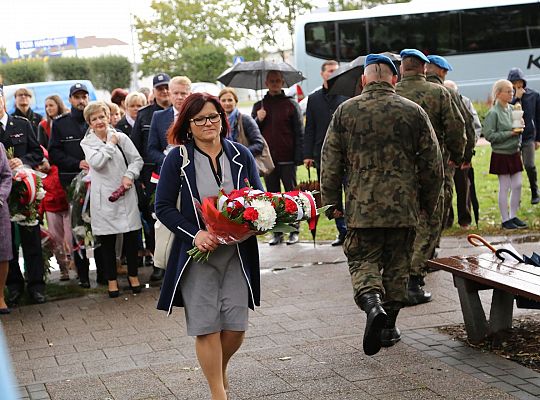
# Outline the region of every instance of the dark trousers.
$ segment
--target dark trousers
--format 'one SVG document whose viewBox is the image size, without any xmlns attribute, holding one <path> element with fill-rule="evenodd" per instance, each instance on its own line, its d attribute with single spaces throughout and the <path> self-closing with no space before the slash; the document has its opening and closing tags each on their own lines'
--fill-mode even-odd
<svg viewBox="0 0 540 400">
<path fill-rule="evenodd" d="M 109 235 L 102 235 L 98 236 L 101 245 L 100 248 L 100 255 L 104 265 L 104 270 L 106 277 L 109 281 L 117 279 L 116 259 L 116 251 L 115 247 L 116 243 L 116 234 Z M 129 276 L 136 277 L 138 273 L 137 244 L 137 237 L 139 230 L 128 232 L 123 234 L 123 239 L 125 244 L 128 273 Z"/>
<path fill-rule="evenodd" d="M 18 225 L 20 239 L 20 243 L 22 247 L 24 261 L 26 270 L 28 290 L 44 292 L 45 288 L 44 275 L 44 264 L 42 256 L 40 229 L 40 225 L 30 226 L 24 226 Z M 11 223 L 11 232 L 12 240 L 13 258 L 9 263 L 9 270 L 6 284 L 9 289 L 13 288 L 22 291 L 24 287 L 24 278 L 20 268 L 18 258 L 19 250 L 15 240 L 15 223 Z"/>
<path fill-rule="evenodd" d="M 272 192 L 281 192 L 281 182 L 286 192 L 294 190 L 297 186 L 296 173 L 296 165 L 293 163 L 289 164 L 276 164 L 274 169 L 272 173 L 264 177 L 267 191 Z M 299 223 L 295 223 L 294 225 L 298 230 L 299 226 Z"/>
<path fill-rule="evenodd" d="M 140 185 L 138 189 L 138 203 L 141 214 L 141 221 L 143 226 L 144 242 L 144 247 L 148 250 L 153 253 L 155 249 L 155 234 L 154 227 L 155 221 L 152 215 L 154 211 L 154 205 L 152 204 L 152 198 L 156 189 L 156 184 L 150 182 L 151 173 L 153 169 L 148 169 L 145 165 L 144 174 L 142 173 L 138 184 Z"/>
<path fill-rule="evenodd" d="M 458 222 L 460 226 L 470 225 L 472 223 L 471 208 L 471 201 L 470 192 L 471 186 L 469 177 L 470 169 L 460 169 L 458 168 L 455 170 L 454 181 L 456 192 L 456 200 L 457 206 Z"/>
<path fill-rule="evenodd" d="M 74 251 L 74 261 L 77 271 L 80 282 L 89 282 L 89 260 L 86 255 L 86 251 L 83 249 L 79 249 L 81 250 Z M 94 249 L 94 257 L 96 265 L 96 281 L 101 282 L 105 279 L 104 264 L 101 255 L 101 247 L 99 246 Z"/>
<path fill-rule="evenodd" d="M 334 218 L 335 224 L 337 229 L 340 236 L 345 237 L 347 231 L 345 219 L 344 217 L 337 217 L 339 218 Z M 342 186 L 342 191 L 345 191 L 345 189 L 347 185 L 347 177 L 345 176 L 343 177 Z M 321 174 L 320 167 L 316 168 L 319 184 L 320 182 L 320 178 Z M 323 205 L 319 204 L 316 206 L 320 207 Z M 344 210 L 343 206 L 342 209 Z"/>
</svg>

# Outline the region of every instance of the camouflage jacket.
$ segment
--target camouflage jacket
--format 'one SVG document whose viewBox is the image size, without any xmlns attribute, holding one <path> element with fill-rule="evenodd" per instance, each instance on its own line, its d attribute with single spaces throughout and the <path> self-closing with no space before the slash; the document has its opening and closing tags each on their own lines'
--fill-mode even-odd
<svg viewBox="0 0 540 400">
<path fill-rule="evenodd" d="M 462 96 L 457 91 L 445 87 L 450 94 L 454 103 L 460 111 L 460 113 L 464 120 L 465 126 L 465 131 L 467 142 L 464 151 L 463 161 L 469 163 L 470 163 L 474 154 L 474 149 L 476 142 L 476 135 L 474 127 L 474 117 L 468 107 L 463 100 Z M 444 82 L 438 75 L 427 75 L 427 81 L 438 84 L 444 87 Z"/>
<path fill-rule="evenodd" d="M 323 145 L 321 157 L 321 189 L 323 205 L 340 205 L 342 180 L 347 170 L 346 205 L 346 222 L 348 228 L 397 227 L 411 227 L 417 225 L 420 210 L 430 213 L 435 209 L 443 181 L 442 157 L 434 131 L 427 115 L 418 105 L 398 95 L 390 84 L 383 82 L 367 84 L 361 95 L 344 102 L 336 111 L 331 122 Z M 332 206 L 326 213 L 331 218 L 333 211 Z"/>
<path fill-rule="evenodd" d="M 396 87 L 396 92 L 421 106 L 428 114 L 440 144 L 445 160 L 448 158 L 457 164 L 461 164 L 463 158 L 464 150 L 467 141 L 464 128 L 464 121 L 457 108 L 453 103 L 450 95 L 444 87 L 427 81 L 425 75 L 420 74 L 403 77 Z"/>
</svg>

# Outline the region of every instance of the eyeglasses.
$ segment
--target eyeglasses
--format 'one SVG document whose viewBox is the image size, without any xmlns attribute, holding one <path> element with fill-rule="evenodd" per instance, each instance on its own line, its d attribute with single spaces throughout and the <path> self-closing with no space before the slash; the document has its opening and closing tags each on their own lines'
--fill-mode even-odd
<svg viewBox="0 0 540 400">
<path fill-rule="evenodd" d="M 212 123 L 218 123 L 221 119 L 221 114 L 219 113 L 215 113 L 207 116 L 203 116 L 191 119 L 189 121 L 194 123 L 197 126 L 204 126 L 208 120 Z"/>
</svg>

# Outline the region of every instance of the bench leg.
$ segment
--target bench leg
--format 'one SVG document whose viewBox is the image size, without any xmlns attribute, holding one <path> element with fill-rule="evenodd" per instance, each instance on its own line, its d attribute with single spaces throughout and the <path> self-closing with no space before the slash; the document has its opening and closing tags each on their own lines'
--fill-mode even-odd
<svg viewBox="0 0 540 400">
<path fill-rule="evenodd" d="M 459 297 L 465 325 L 469 341 L 472 343 L 479 343 L 484 339 L 488 332 L 488 324 L 486 320 L 485 312 L 483 308 L 479 297 L 478 290 L 474 288 L 469 281 L 460 277 L 454 276 L 454 285 L 457 289 Z"/>
<path fill-rule="evenodd" d="M 514 295 L 495 288 L 493 291 L 490 315 L 490 333 L 495 333 L 502 330 L 508 329 L 512 327 L 513 308 L 514 300 Z"/>
</svg>

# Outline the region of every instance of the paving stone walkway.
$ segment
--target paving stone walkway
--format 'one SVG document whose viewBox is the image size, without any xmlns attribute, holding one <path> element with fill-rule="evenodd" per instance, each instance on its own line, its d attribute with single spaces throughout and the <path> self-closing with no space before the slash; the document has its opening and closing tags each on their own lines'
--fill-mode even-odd
<svg viewBox="0 0 540 400">
<path fill-rule="evenodd" d="M 271 247 L 261 243 L 262 277 L 262 306 L 250 314 L 250 325 L 244 345 L 232 361 L 230 372 L 231 399 L 293 400 L 434 399 L 540 399 L 540 374 L 498 356 L 472 349 L 439 332 L 436 327 L 463 322 L 458 299 L 450 274 L 442 271 L 429 274 L 427 284 L 434 294 L 433 302 L 402 310 L 398 320 L 404 338 L 400 343 L 369 358 L 362 353 L 364 314 L 354 305 L 347 266 L 342 251 L 324 243 L 314 249 L 312 244 L 302 243 L 296 245 Z M 18 308 L 11 315 L 0 318 L 7 340 L 22 399 L 83 400 L 166 399 L 209 399 L 209 393 L 195 356 L 193 338 L 186 337 L 183 311 L 177 308 L 170 318 L 155 309 L 158 288 L 151 288 L 136 296 L 127 292 L 116 300 L 97 295 Z M 464 239 L 444 238 L 440 255 L 475 254 L 481 251 L 469 246 Z M 531 252 L 534 245 L 525 238 L 513 238 L 520 252 Z M 483 291 L 482 298 L 488 311 L 491 293 Z M 534 310 L 515 310 L 516 314 L 534 314 Z M 145 267 L 141 280 L 151 272 Z M 507 238 L 489 238 L 503 243 Z"/>
</svg>

